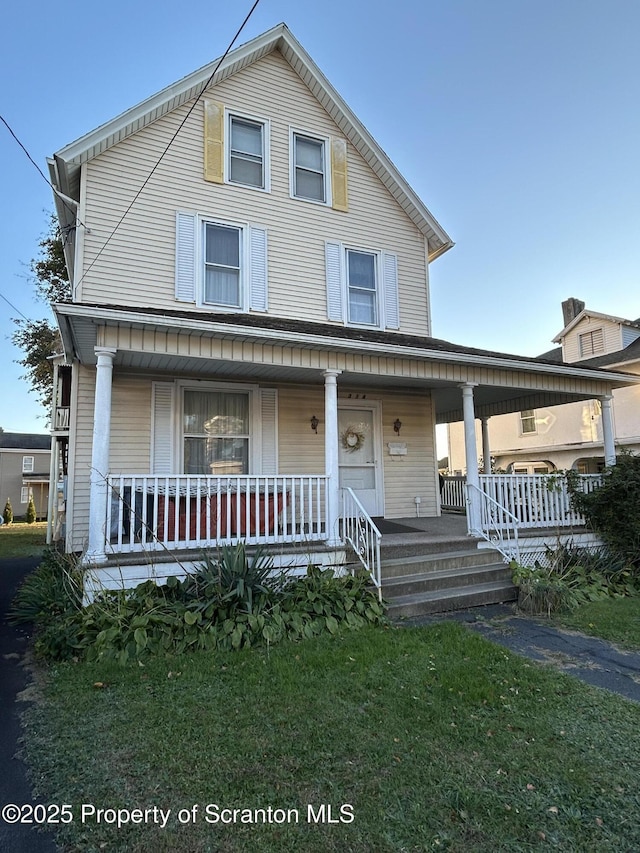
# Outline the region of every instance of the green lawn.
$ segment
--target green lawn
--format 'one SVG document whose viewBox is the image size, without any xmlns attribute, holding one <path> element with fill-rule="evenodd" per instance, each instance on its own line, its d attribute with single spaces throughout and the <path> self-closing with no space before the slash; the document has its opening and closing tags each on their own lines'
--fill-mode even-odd
<svg viewBox="0 0 640 853">
<path fill-rule="evenodd" d="M 42 554 L 45 546 L 47 526 L 46 522 L 37 522 L 33 524 L 19 523 L 8 525 L 0 525 L 0 558 L 35 556 Z"/>
<path fill-rule="evenodd" d="M 363 851 L 532 851 L 550 848 L 570 852 L 640 850 L 639 794 L 640 706 L 597 690 L 552 669 L 520 659 L 456 623 L 446 622 L 422 628 L 369 629 L 261 650 L 186 655 L 122 667 L 112 664 L 64 664 L 50 668 L 40 689 L 43 700 L 26 710 L 26 752 L 38 793 L 44 802 L 72 804 L 74 821 L 61 832 L 66 850 L 171 853 L 175 851 Z M 158 807 L 171 810 L 165 829 L 151 823 L 118 827 L 81 811 L 83 803 L 101 809 Z M 213 822 L 222 808 L 241 809 L 229 825 Z"/>
<path fill-rule="evenodd" d="M 556 623 L 565 627 L 605 639 L 624 647 L 640 649 L 640 595 L 616 599 L 610 598 L 583 605 L 571 614 L 554 617 Z"/>
</svg>

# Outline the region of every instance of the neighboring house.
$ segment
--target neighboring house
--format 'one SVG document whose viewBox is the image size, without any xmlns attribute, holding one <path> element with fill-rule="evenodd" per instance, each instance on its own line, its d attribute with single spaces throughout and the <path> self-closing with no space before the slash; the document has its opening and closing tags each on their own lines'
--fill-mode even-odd
<svg viewBox="0 0 640 853">
<path fill-rule="evenodd" d="M 69 551 L 79 552 L 101 582 L 129 582 L 177 570 L 204 547 L 230 541 L 265 542 L 278 554 L 294 544 L 299 562 L 344 560 L 343 517 L 356 496 L 369 516 L 389 519 L 440 514 L 435 424 L 475 417 L 609 395 L 613 387 L 631 381 L 620 372 L 546 362 L 469 348 L 432 338 L 428 265 L 453 246 L 451 239 L 285 26 L 280 25 L 154 96 L 59 151 L 49 162 L 74 300 L 55 307 L 66 359 L 55 412 L 56 470 L 62 472 L 54 525 Z"/>
<path fill-rule="evenodd" d="M 33 496 L 37 520 L 47 519 L 49 488 L 51 449 L 51 435 L 0 432 L 0 514 L 4 508 L 7 499 L 10 499 L 15 519 L 23 519 L 26 514 L 29 498 Z"/>
<path fill-rule="evenodd" d="M 539 406 L 506 415 L 490 418 L 487 425 L 489 453 L 494 470 L 518 474 L 538 474 L 571 469 L 583 474 L 597 474 L 604 468 L 602 400 L 592 399 L 554 407 Z M 553 341 L 561 346 L 540 356 L 546 360 L 619 370 L 640 375 L 640 320 L 633 321 L 589 310 L 581 300 L 571 298 L 562 303 L 564 327 Z M 611 402 L 614 439 L 616 449 L 640 453 L 640 385 L 615 389 Z M 450 466 L 451 473 L 464 473 L 466 469 L 463 431 L 458 423 L 449 426 Z M 478 424 L 476 430 L 478 453 L 483 456 L 482 427 Z"/>
</svg>

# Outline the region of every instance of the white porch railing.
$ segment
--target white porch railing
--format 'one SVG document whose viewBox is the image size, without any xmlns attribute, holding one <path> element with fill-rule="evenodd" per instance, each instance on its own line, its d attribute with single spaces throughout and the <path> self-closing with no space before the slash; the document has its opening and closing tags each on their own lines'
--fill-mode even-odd
<svg viewBox="0 0 640 853">
<path fill-rule="evenodd" d="M 454 510 L 465 511 L 466 507 L 466 476 L 462 475 L 448 475 L 443 477 L 441 493 L 441 508 L 448 510 Z"/>
<path fill-rule="evenodd" d="M 249 544 L 308 542 L 326 539 L 326 475 L 288 475 L 266 476 L 240 475 L 223 477 L 191 475 L 160 476 L 146 475 L 111 475 L 106 479 L 108 487 L 106 553 L 120 553 L 202 548 L 242 540 Z"/>
<path fill-rule="evenodd" d="M 585 524 L 584 516 L 572 509 L 566 477 L 560 474 L 534 475 L 496 475 L 486 474 L 479 477 L 481 491 L 503 508 L 502 514 L 496 511 L 495 523 L 505 529 L 510 525 L 512 516 L 516 518 L 520 529 L 535 528 L 551 528 L 581 526 Z M 597 488 L 602 482 L 601 475 L 580 475 L 579 480 L 582 489 L 588 493 Z"/>
<path fill-rule="evenodd" d="M 380 543 L 382 535 L 350 487 L 342 490 L 343 498 L 342 536 L 351 546 L 365 569 L 370 575 L 372 580 L 378 591 L 378 598 L 382 601 L 381 582 Z"/>
<path fill-rule="evenodd" d="M 514 559 L 519 561 L 520 557 L 518 534 L 519 522 L 516 516 L 474 484 L 467 484 L 466 488 L 470 501 L 477 495 L 479 506 L 479 531 L 482 537 L 501 553 L 507 561 Z"/>
</svg>

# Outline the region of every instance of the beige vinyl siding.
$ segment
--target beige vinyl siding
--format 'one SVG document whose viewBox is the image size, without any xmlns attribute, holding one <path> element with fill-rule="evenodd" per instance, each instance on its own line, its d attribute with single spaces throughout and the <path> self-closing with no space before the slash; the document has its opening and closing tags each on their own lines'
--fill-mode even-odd
<svg viewBox="0 0 640 853">
<path fill-rule="evenodd" d="M 324 411 L 324 392 L 323 385 L 311 388 L 286 386 L 278 389 L 279 474 L 321 474 L 325 472 L 324 446 L 325 438 Z M 312 430 L 310 422 L 313 415 L 317 416 L 319 423 L 317 434 Z"/>
<path fill-rule="evenodd" d="M 233 112 L 271 120 L 271 193 L 229 184 L 214 184 L 203 180 L 203 105 L 199 102 L 150 182 L 94 266 L 88 268 L 188 110 L 186 105 L 86 164 L 87 198 L 86 220 L 92 232 L 85 235 L 84 278 L 79 299 L 83 301 L 177 309 L 186 307 L 174 300 L 175 212 L 181 209 L 240 224 L 250 222 L 268 227 L 269 265 L 269 312 L 276 316 L 326 322 L 324 241 L 330 239 L 355 248 L 389 251 L 398 255 L 401 332 L 429 334 L 424 238 L 352 146 L 348 145 L 348 212 L 289 197 L 289 127 L 321 136 L 343 138 L 339 129 L 279 54 L 271 54 L 208 92 Z"/>
<path fill-rule="evenodd" d="M 563 342 L 563 354 L 565 361 L 572 363 L 592 356 L 588 354 L 583 356 L 580 347 L 580 336 L 597 331 L 602 330 L 604 349 L 593 355 L 600 355 L 616 351 L 622 348 L 622 341 L 620 325 L 613 321 L 595 317 L 591 318 L 587 316 L 574 327 L 565 338 Z"/>
<path fill-rule="evenodd" d="M 112 407 L 110 453 L 110 473 L 144 473 L 149 472 L 151 384 L 146 378 L 132 378 L 114 373 L 112 389 Z M 76 429 L 76 448 L 72 487 L 73 505 L 72 517 L 69 519 L 71 550 L 78 551 L 85 550 L 88 538 L 90 479 L 92 452 L 95 381 L 95 369 L 78 367 L 78 409 Z"/>
<path fill-rule="evenodd" d="M 381 396 L 382 406 L 384 478 L 385 492 L 385 518 L 413 517 L 416 513 L 415 496 L 421 497 L 420 515 L 433 516 L 437 514 L 436 481 L 436 456 L 431 399 L 428 394 L 420 396 L 388 393 Z M 407 445 L 407 456 L 390 456 L 388 442 L 401 442 Z M 402 423 L 400 435 L 394 433 L 393 424 L 398 417 Z"/>
</svg>

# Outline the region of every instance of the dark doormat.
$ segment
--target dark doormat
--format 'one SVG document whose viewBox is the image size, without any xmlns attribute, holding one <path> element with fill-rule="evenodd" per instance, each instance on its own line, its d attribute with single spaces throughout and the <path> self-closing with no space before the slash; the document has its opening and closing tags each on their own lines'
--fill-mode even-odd
<svg viewBox="0 0 640 853">
<path fill-rule="evenodd" d="M 391 520 L 387 520 L 381 517 L 375 517 L 371 519 L 382 534 L 403 533 L 409 533 L 422 532 L 422 530 L 397 523 Z"/>
</svg>

